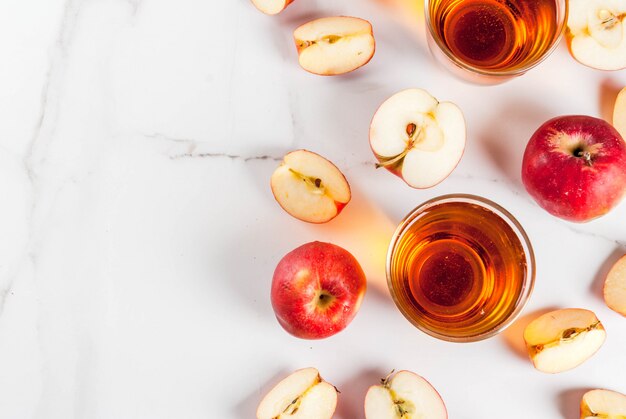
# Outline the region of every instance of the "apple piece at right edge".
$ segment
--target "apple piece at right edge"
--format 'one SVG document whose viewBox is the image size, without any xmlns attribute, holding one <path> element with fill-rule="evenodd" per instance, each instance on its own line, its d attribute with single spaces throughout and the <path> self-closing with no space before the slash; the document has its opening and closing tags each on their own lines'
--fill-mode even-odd
<svg viewBox="0 0 626 419">
<path fill-rule="evenodd" d="M 587 392 L 582 396 L 580 407 L 580 419 L 607 418 L 614 418 L 615 419 L 626 418 L 626 395 L 614 391 L 601 389 L 596 389 Z"/>
<path fill-rule="evenodd" d="M 613 125 L 617 131 L 621 134 L 622 138 L 626 140 L 626 86 L 618 93 L 614 107 L 613 117 L 612 119 Z"/>
<path fill-rule="evenodd" d="M 609 308 L 625 317 L 626 315 L 626 255 L 624 255 L 613 265 L 606 277 L 603 289 L 603 295 L 605 302 Z"/>
<path fill-rule="evenodd" d="M 283 10 L 290 4 L 295 0 L 251 0 L 255 7 L 262 12 L 269 15 L 274 15 L 279 13 Z"/>
</svg>

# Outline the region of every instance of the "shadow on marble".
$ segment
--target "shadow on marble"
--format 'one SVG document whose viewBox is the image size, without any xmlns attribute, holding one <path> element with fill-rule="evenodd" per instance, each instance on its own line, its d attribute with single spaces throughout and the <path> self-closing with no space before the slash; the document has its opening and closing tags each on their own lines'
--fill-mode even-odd
<svg viewBox="0 0 626 419">
<path fill-rule="evenodd" d="M 601 118 L 610 123 L 612 123 L 615 102 L 619 93 L 624 86 L 620 85 L 617 81 L 610 78 L 605 78 L 600 85 L 598 95 L 598 100 L 599 114 Z"/>
<path fill-rule="evenodd" d="M 340 392 L 337 408 L 335 415 L 336 419 L 351 419 L 364 417 L 364 402 L 365 396 L 370 386 L 379 384 L 381 379 L 388 375 L 389 371 L 385 372 L 380 369 L 367 369 L 338 384 L 337 387 Z"/>
<path fill-rule="evenodd" d="M 518 191 L 524 191 L 521 179 L 521 168 L 522 158 L 528 141 L 536 129 L 546 122 L 546 115 L 550 114 L 547 110 L 536 103 L 525 102 L 509 103 L 497 112 L 490 122 L 484 125 L 486 129 L 478 135 L 480 144 L 498 168 Z"/>
<path fill-rule="evenodd" d="M 557 307 L 550 307 L 538 310 L 537 310 L 527 314 L 519 318 L 504 331 L 501 333 L 501 338 L 513 353 L 522 359 L 530 362 L 525 342 L 523 336 L 525 328 L 534 320 L 540 316 L 549 312 L 557 309 Z"/>
<path fill-rule="evenodd" d="M 564 391 L 558 394 L 557 398 L 560 412 L 563 418 L 564 419 L 580 419 L 580 402 L 583 395 L 588 391 L 593 389 L 591 388 L 575 388 L 568 390 Z"/>
<path fill-rule="evenodd" d="M 626 249 L 618 246 L 614 250 L 605 261 L 599 268 L 596 274 L 590 287 L 590 292 L 597 298 L 602 301 L 604 301 L 603 290 L 604 284 L 607 276 L 610 270 L 617 261 L 626 254 Z"/>
<path fill-rule="evenodd" d="M 275 385 L 292 372 L 282 367 L 281 370 L 275 374 L 261 385 L 258 390 L 250 394 L 238 403 L 234 408 L 234 412 L 235 418 L 242 419 L 246 419 L 255 418 L 257 408 L 261 400 L 269 390 L 273 388 Z"/>
</svg>

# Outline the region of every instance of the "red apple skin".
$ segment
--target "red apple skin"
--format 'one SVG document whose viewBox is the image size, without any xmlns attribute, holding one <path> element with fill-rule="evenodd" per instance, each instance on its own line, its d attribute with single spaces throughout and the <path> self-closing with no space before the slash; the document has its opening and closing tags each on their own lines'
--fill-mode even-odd
<svg viewBox="0 0 626 419">
<path fill-rule="evenodd" d="M 322 339 L 333 335 L 341 331 L 352 321 L 358 310 L 366 290 L 366 279 L 363 271 L 356 259 L 346 250 L 333 244 L 320 242 L 310 242 L 295 249 L 283 257 L 275 269 L 271 290 L 271 301 L 277 320 L 286 331 L 296 337 L 306 339 Z"/>
<path fill-rule="evenodd" d="M 526 189 L 539 205 L 553 215 L 572 222 L 586 222 L 605 214 L 620 202 L 626 192 L 626 143 L 615 128 L 603 120 L 588 116 L 573 115 L 557 117 L 545 122 L 532 136 L 526 148 L 522 164 L 522 179 Z M 583 157 L 582 152 L 589 152 L 589 162 Z"/>
</svg>

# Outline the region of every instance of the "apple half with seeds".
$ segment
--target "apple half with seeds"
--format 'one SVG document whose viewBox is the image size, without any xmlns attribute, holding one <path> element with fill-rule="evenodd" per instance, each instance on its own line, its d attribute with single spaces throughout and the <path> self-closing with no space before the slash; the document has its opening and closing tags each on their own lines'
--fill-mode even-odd
<svg viewBox="0 0 626 419">
<path fill-rule="evenodd" d="M 365 397 L 365 419 L 397 419 L 414 418 L 447 419 L 447 412 L 444 402 L 439 394 L 430 383 L 420 376 L 410 371 L 401 371 L 389 376 L 381 380 L 381 384 L 370 387 Z"/>
<path fill-rule="evenodd" d="M 285 155 L 282 163 L 274 172 L 270 181 L 273 194 L 277 202 L 287 213 L 300 220 L 312 223 L 325 223 L 336 217 L 351 199 L 351 193 L 349 185 L 344 175 L 334 164 L 318 154 L 307 150 L 296 150 Z"/>
<path fill-rule="evenodd" d="M 344 74 L 355 70 L 367 64 L 373 56 L 375 51 L 375 42 L 371 24 L 366 20 L 353 17 L 339 16 L 341 17 L 326 17 L 311 21 L 297 28 L 294 32 L 294 39 L 301 67 L 314 74 L 327 76 Z"/>
<path fill-rule="evenodd" d="M 527 326 L 524 332 L 524 339 L 526 343 L 529 355 L 536 369 L 548 373 L 558 373 L 572 369 L 580 365 L 598 351 L 606 339 L 606 333 L 601 323 L 593 312 L 583 309 L 561 309 L 544 314 L 533 321 Z"/>
<path fill-rule="evenodd" d="M 466 128 L 463 112 L 452 102 L 440 102 L 424 90 L 415 88 L 405 90 L 395 94 L 385 101 L 376 112 L 371 122 L 369 136 L 371 148 L 378 161 L 377 167 L 384 167 L 404 180 L 409 186 L 420 189 L 432 187 L 444 180 L 458 164 L 463 154 L 466 140 Z"/>
<path fill-rule="evenodd" d="M 626 316 L 626 255 L 623 255 L 613 266 L 607 275 L 603 290 L 604 299 L 608 307 L 621 315 Z"/>
<path fill-rule="evenodd" d="M 580 407 L 580 419 L 602 418 L 613 419 L 621 419 L 626 418 L 626 396 L 620 393 L 613 391 L 601 389 L 597 389 L 586 392 L 583 396 Z"/>
<path fill-rule="evenodd" d="M 322 379 L 317 369 L 313 368 L 304 368 L 296 371 L 279 382 L 261 401 L 257 410 L 257 419 L 331 419 L 335 410 L 337 402 L 337 391 L 335 387 Z"/>
</svg>

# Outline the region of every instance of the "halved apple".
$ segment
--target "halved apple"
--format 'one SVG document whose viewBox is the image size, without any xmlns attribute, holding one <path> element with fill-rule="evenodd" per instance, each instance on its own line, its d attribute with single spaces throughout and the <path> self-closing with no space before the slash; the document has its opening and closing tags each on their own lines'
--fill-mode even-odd
<svg viewBox="0 0 626 419">
<path fill-rule="evenodd" d="M 381 384 L 370 387 L 365 397 L 365 415 L 367 419 L 393 419 L 414 418 L 447 419 L 447 411 L 444 403 L 439 394 L 430 383 L 420 376 L 410 371 L 400 371 L 394 375 L 381 380 Z"/>
<path fill-rule="evenodd" d="M 370 145 L 379 163 L 376 167 L 384 167 L 400 177 L 410 186 L 419 189 L 432 187 L 445 179 L 458 164 L 464 152 L 466 137 L 466 129 L 464 117 L 458 106 L 449 102 L 440 102 L 423 89 L 408 89 L 395 94 L 385 101 L 375 113 L 370 126 Z"/>
<path fill-rule="evenodd" d="M 287 418 L 300 419 L 328 419 L 332 418 L 337 402 L 337 391 L 335 387 L 322 379 L 317 369 L 313 368 L 304 368 L 296 371 L 278 383 L 261 401 L 257 410 L 257 419 L 283 419 Z"/>
<path fill-rule="evenodd" d="M 612 419 L 621 419 L 626 418 L 626 396 L 620 393 L 608 390 L 596 389 L 587 392 L 583 395 L 580 408 L 581 413 L 580 418 L 583 419 L 603 418 Z"/>
<path fill-rule="evenodd" d="M 593 355 L 602 345 L 606 337 L 606 333 L 601 323 L 592 311 L 581 309 L 562 309 L 547 313 L 537 318 L 527 326 L 524 332 L 524 337 L 530 358 L 537 370 L 548 373 L 557 373 L 572 369 L 581 364 Z"/>
<path fill-rule="evenodd" d="M 303 221 L 314 223 L 324 223 L 336 217 L 351 199 L 351 193 L 349 185 L 344 175 L 334 164 L 318 154 L 307 150 L 296 150 L 285 155 L 282 163 L 274 172 L 271 178 L 271 188 L 275 198 L 282 208 L 291 215 Z"/>
<path fill-rule="evenodd" d="M 613 125 L 623 138 L 626 141 L 626 87 L 620 91 L 618 95 L 614 106 L 613 119 Z"/>
<path fill-rule="evenodd" d="M 350 72 L 368 63 L 374 55 L 375 49 L 375 42 L 371 24 L 366 20 L 358 18 L 341 16 L 342 17 L 329 17 L 313 20 L 297 28 L 294 32 L 294 39 L 299 57 L 299 63 L 306 70 L 317 75 L 338 75 Z"/>
<path fill-rule="evenodd" d="M 579 62 L 590 67 L 603 70 L 617 70 L 626 68 L 626 1 L 620 0 L 569 0 L 569 7 L 567 27 L 567 37 L 571 54 Z"/>
<path fill-rule="evenodd" d="M 626 254 L 613 265 L 606 278 L 603 290 L 604 299 L 608 307 L 621 315 L 626 316 Z"/>
<path fill-rule="evenodd" d="M 290 4 L 295 0 L 251 0 L 255 7 L 262 12 L 270 15 L 274 15 L 279 13 L 283 10 Z"/>
</svg>

